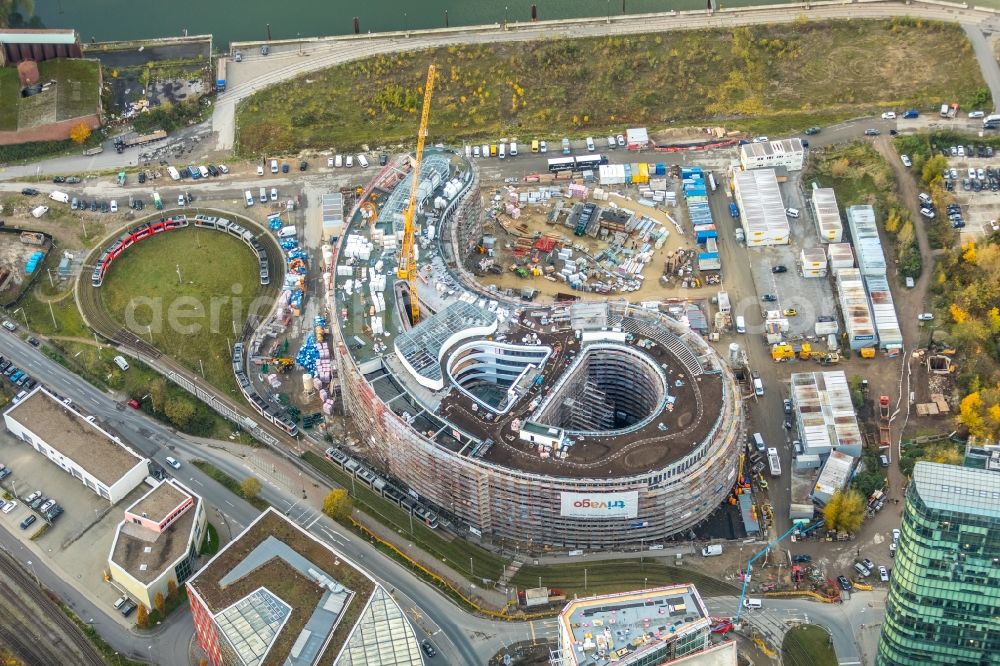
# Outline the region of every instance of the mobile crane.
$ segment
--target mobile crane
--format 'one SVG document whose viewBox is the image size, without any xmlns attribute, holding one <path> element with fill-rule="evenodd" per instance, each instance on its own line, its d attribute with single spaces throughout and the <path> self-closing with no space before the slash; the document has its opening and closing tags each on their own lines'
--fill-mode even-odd
<svg viewBox="0 0 1000 666">
<path fill-rule="evenodd" d="M 420 313 L 417 286 L 417 269 L 414 254 L 416 203 L 417 190 L 420 182 L 420 171 L 426 136 L 432 95 L 436 76 L 436 66 L 431 64 L 428 70 L 413 166 L 411 188 L 407 205 L 404 211 L 404 233 L 397 270 L 397 278 L 407 280 L 409 287 L 411 318 L 411 324 L 416 325 L 420 319 Z"/>
</svg>

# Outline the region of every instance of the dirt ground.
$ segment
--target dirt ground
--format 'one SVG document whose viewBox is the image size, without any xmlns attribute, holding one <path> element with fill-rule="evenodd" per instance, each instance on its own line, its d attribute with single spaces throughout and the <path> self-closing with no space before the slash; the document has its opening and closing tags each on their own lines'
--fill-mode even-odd
<svg viewBox="0 0 1000 666">
<path fill-rule="evenodd" d="M 679 297 L 698 299 L 714 296 L 721 287 L 717 285 L 706 285 L 699 288 L 664 287 L 659 279 L 669 254 L 680 249 L 691 249 L 697 247 L 687 219 L 687 212 L 682 204 L 662 210 L 638 204 L 638 191 L 634 188 L 625 188 L 624 196 L 611 194 L 606 202 L 589 196 L 585 199 L 564 200 L 564 209 L 577 202 L 590 201 L 602 209 L 614 206 L 628 209 L 659 222 L 669 234 L 662 248 L 656 251 L 642 273 L 644 279 L 641 288 L 636 291 L 615 294 L 575 291 L 565 282 L 548 280 L 541 276 L 523 278 L 508 270 L 515 257 L 503 246 L 514 243 L 515 237 L 504 229 L 499 222 L 487 222 L 483 231 L 497 236 L 499 251 L 496 262 L 505 269 L 503 274 L 486 273 L 480 277 L 481 283 L 503 289 L 519 290 L 528 287 L 536 289 L 543 300 L 550 300 L 560 293 L 570 293 L 584 300 L 604 300 L 608 298 L 626 297 L 633 302 Z M 548 223 L 548 216 L 557 199 L 551 199 L 548 204 L 523 206 L 519 220 L 515 221 L 503 216 L 511 225 L 524 224 L 527 228 L 526 235 L 543 234 L 558 234 L 568 247 L 585 246 L 590 256 L 595 256 L 608 246 L 607 242 L 587 236 L 574 237 L 571 229 L 562 223 L 562 218 L 555 224 Z M 519 188 L 523 191 L 538 188 L 534 185 Z M 493 192 L 485 187 L 483 192 Z M 588 194 L 593 195 L 593 187 Z"/>
</svg>

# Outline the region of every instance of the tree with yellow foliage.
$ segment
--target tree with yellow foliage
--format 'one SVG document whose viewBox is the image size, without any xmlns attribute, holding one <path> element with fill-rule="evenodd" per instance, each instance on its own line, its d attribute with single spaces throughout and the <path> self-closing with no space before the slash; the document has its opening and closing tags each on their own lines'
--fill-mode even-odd
<svg viewBox="0 0 1000 666">
<path fill-rule="evenodd" d="M 82 144 L 91 136 L 91 129 L 82 121 L 72 127 L 70 131 L 70 137 L 76 144 Z"/>
<path fill-rule="evenodd" d="M 837 490 L 824 508 L 824 519 L 827 526 L 830 530 L 842 531 L 852 533 L 857 531 L 863 521 L 865 508 L 864 499 L 860 493 L 855 490 Z"/>
<path fill-rule="evenodd" d="M 969 316 L 968 312 L 956 303 L 952 303 L 949 307 L 949 312 L 955 324 L 962 324 L 967 320 Z"/>
<path fill-rule="evenodd" d="M 975 264 L 977 259 L 977 249 L 974 241 L 970 241 L 962 246 L 962 258 L 966 263 Z"/>
<path fill-rule="evenodd" d="M 959 412 L 956 418 L 959 424 L 967 428 L 971 436 L 990 441 L 1000 439 L 1000 384 L 992 387 L 982 388 L 977 387 L 962 399 L 959 406 Z"/>
<path fill-rule="evenodd" d="M 352 500 L 345 489 L 333 489 L 327 495 L 324 500 L 323 507 L 323 513 L 337 521 L 343 521 L 350 517 L 352 510 Z"/>
</svg>

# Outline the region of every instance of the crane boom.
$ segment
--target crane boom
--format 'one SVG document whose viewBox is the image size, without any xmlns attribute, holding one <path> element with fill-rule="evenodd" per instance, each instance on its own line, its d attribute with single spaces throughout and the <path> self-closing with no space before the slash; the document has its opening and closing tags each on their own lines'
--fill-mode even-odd
<svg viewBox="0 0 1000 666">
<path fill-rule="evenodd" d="M 420 182 L 420 173 L 432 96 L 436 75 L 436 67 L 432 63 L 428 69 L 413 166 L 411 187 L 408 202 L 404 212 L 404 234 L 397 271 L 397 277 L 408 281 L 409 288 L 412 324 L 418 324 L 420 317 L 417 287 L 417 269 L 414 254 L 416 199 L 417 190 Z"/>
</svg>

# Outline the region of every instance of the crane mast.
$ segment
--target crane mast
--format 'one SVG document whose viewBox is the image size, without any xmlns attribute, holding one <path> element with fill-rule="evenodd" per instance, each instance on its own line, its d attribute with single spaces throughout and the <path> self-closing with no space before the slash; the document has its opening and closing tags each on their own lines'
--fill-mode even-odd
<svg viewBox="0 0 1000 666">
<path fill-rule="evenodd" d="M 408 202 L 404 212 L 404 233 L 397 271 L 397 277 L 408 281 L 410 298 L 411 316 L 411 323 L 415 325 L 419 322 L 420 317 L 417 281 L 417 269 L 414 255 L 416 200 L 417 191 L 420 181 L 420 174 L 432 96 L 436 75 L 436 67 L 432 63 L 428 69 L 413 166 L 411 187 Z"/>
</svg>

